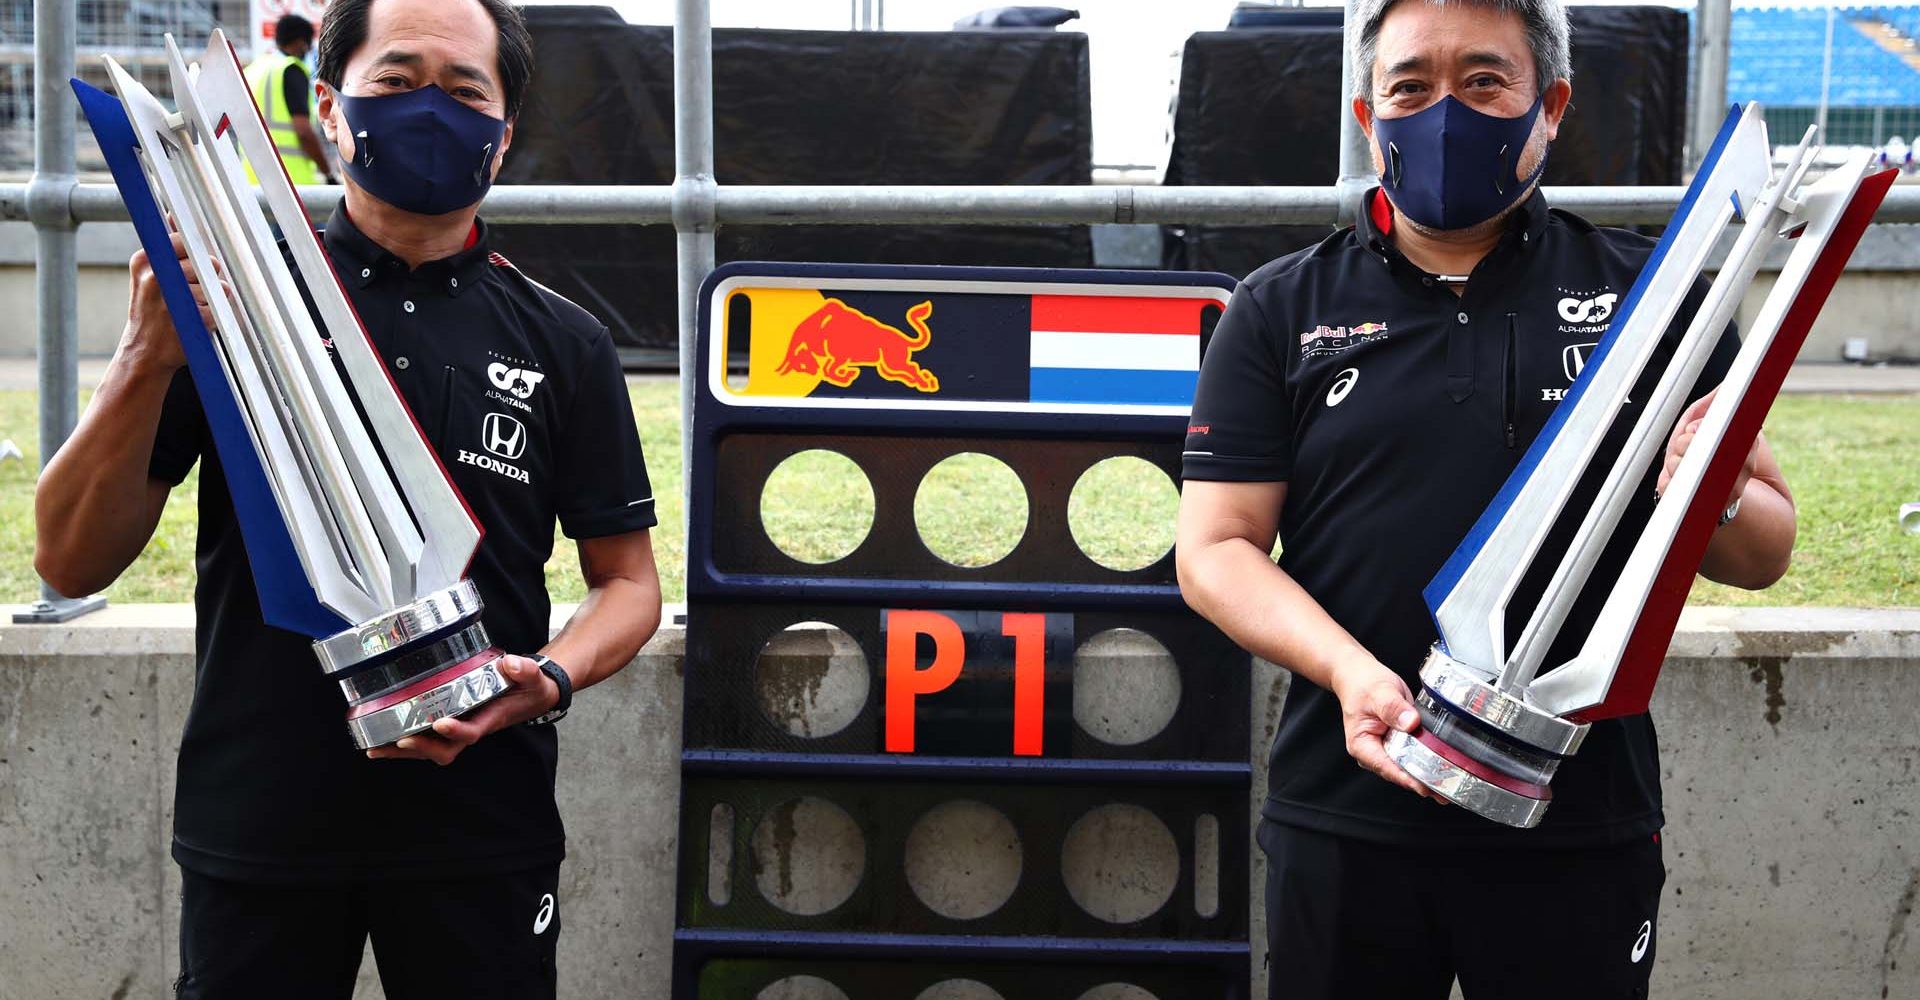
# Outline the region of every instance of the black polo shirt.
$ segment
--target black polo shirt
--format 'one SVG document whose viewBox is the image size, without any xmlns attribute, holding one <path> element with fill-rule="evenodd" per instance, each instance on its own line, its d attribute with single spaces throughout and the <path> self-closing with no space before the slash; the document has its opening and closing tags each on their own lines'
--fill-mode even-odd
<svg viewBox="0 0 1920 1000">
<path fill-rule="evenodd" d="M 1549 208 L 1537 191 L 1514 214 L 1510 230 L 1475 270 L 1460 296 L 1404 259 L 1387 237 L 1392 214 L 1376 188 L 1361 224 L 1261 268 L 1240 285 L 1205 351 L 1184 458 L 1186 480 L 1285 481 L 1279 564 L 1372 654 L 1418 690 L 1418 670 L 1437 634 L 1421 593 L 1506 479 L 1553 411 L 1650 255 L 1654 241 Z M 1338 701 L 1316 685 L 1300 682 L 1291 687 L 1272 752 L 1268 819 L 1337 834 L 1390 843 L 1566 846 L 1609 843 L 1652 833 L 1663 825 L 1654 727 L 1646 715 L 1595 723 L 1581 751 L 1558 770 L 1552 807 L 1535 831 L 1514 830 L 1414 796 L 1357 767 L 1346 754 Z M 1571 657 L 1653 505 L 1657 457 L 1621 525 L 1547 661 L 1548 668 Z M 1701 299 L 1704 282 L 1693 290 L 1612 432 L 1623 436 Z M 1698 398 L 1723 378 L 1739 343 L 1731 329 L 1722 338 L 1690 398 Z M 1565 530 L 1548 539 L 1548 553 L 1564 552 Z"/>
<path fill-rule="evenodd" d="M 426 761 L 369 761 L 347 738 L 344 696 L 322 676 L 308 637 L 265 626 L 228 490 L 188 373 L 182 369 L 165 403 L 150 468 L 151 476 L 175 485 L 201 459 L 196 591 L 198 675 L 179 756 L 173 854 L 182 865 L 207 875 L 245 881 L 310 882 L 362 878 L 439 878 L 556 863 L 564 853 L 563 829 L 553 799 L 558 727 L 518 727 L 490 735 L 443 768 Z M 625 533 L 654 525 L 654 504 L 622 372 L 609 333 L 593 316 L 527 277 L 488 248 L 484 223 L 463 252 L 412 270 L 355 229 L 342 208 L 325 228 L 324 246 L 389 372 L 485 532 L 469 572 L 485 603 L 484 621 L 496 646 L 529 654 L 547 642 L 550 605 L 543 578 L 557 522 L 574 539 Z"/>
</svg>

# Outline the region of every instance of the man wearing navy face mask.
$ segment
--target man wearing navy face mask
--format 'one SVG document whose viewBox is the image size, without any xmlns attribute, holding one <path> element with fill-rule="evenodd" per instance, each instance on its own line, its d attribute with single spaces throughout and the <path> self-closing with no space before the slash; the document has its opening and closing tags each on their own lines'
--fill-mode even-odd
<svg viewBox="0 0 1920 1000">
<path fill-rule="evenodd" d="M 1409 689 L 1436 632 L 1420 593 L 1464 536 L 1563 397 L 1653 248 L 1650 240 L 1548 208 L 1536 185 L 1571 96 L 1566 15 L 1556 0 L 1370 0 L 1360 12 L 1353 112 L 1369 136 L 1382 186 L 1366 194 L 1360 224 L 1253 272 L 1237 291 L 1206 350 L 1187 439 L 1177 561 L 1185 599 L 1247 649 L 1296 673 L 1275 741 L 1259 840 L 1270 861 L 1267 902 L 1271 997 L 1445 999 L 1456 978 L 1467 998 L 1644 998 L 1653 960 L 1663 871 L 1658 753 L 1647 716 L 1599 722 L 1554 779 L 1554 805 L 1537 829 L 1515 830 L 1440 804 L 1384 754 L 1383 736 L 1418 724 Z M 1785 572 L 1794 534 L 1794 505 L 1764 437 L 1755 442 L 1703 564 L 1703 575 L 1738 587 L 1764 588 Z M 1616 574 L 1738 346 L 1732 330 L 1720 340 L 1658 469 L 1651 469 L 1593 578 Z M 1597 593 L 1577 604 L 1548 662 L 1565 662 L 1597 609 Z M 1700 300 L 1697 287 L 1645 377 L 1655 379 Z"/>
<path fill-rule="evenodd" d="M 657 627 L 661 600 L 647 529 L 655 522 L 652 495 L 619 362 L 605 326 L 493 254 L 477 209 L 507 151 L 531 74 L 532 42 L 517 10 L 503 0 L 332 0 L 318 45 L 318 117 L 343 158 L 346 197 L 324 230 L 325 251 L 393 380 L 486 532 L 468 572 L 484 599 L 487 631 L 502 649 L 512 690 L 470 714 L 363 755 L 349 743 L 340 694 L 316 667 L 307 638 L 265 626 L 226 486 L 178 342 L 143 254 L 133 260 L 134 298 L 120 349 L 80 428 L 38 485 L 37 568 L 62 593 L 94 592 L 133 560 L 152 533 L 169 491 L 200 461 L 196 689 L 179 755 L 173 853 L 183 870 L 180 997 L 348 999 L 369 937 L 388 998 L 554 996 L 564 834 L 554 800 L 558 725 L 574 694 L 621 669 Z M 544 574 L 556 521 L 576 543 L 589 595 L 551 642 Z"/>
</svg>

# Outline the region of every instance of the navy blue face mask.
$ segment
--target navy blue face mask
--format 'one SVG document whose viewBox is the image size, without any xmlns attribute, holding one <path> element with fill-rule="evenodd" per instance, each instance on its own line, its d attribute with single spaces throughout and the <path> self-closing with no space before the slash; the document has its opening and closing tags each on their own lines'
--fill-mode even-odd
<svg viewBox="0 0 1920 1000">
<path fill-rule="evenodd" d="M 384 96 L 335 96 L 341 102 L 355 146 L 355 155 L 344 164 L 347 174 L 370 194 L 400 209 L 423 215 L 439 215 L 477 204 L 491 187 L 494 162 L 505 134 L 506 122 L 470 108 L 433 85 Z"/>
<path fill-rule="evenodd" d="M 1436 230 L 1458 230 L 1493 219 L 1517 201 L 1544 168 L 1545 156 L 1528 177 L 1516 178 L 1517 165 L 1543 105 L 1543 96 L 1520 118 L 1500 118 L 1480 113 L 1449 95 L 1417 113 L 1397 118 L 1375 118 L 1374 133 L 1386 165 L 1380 180 L 1393 205 L 1414 222 Z"/>
</svg>

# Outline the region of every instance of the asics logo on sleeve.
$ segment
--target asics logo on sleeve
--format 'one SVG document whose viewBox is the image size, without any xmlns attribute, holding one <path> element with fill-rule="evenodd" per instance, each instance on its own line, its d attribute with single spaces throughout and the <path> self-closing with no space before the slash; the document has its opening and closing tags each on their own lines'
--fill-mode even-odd
<svg viewBox="0 0 1920 1000">
<path fill-rule="evenodd" d="M 1640 962 L 1645 955 L 1651 942 L 1652 924 L 1649 919 L 1641 927 L 1630 952 L 1630 962 L 1636 964 Z"/>
</svg>

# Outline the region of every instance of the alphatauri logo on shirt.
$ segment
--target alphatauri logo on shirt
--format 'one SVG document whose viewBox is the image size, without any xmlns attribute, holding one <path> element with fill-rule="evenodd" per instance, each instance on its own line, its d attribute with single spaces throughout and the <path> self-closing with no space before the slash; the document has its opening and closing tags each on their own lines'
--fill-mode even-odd
<svg viewBox="0 0 1920 1000">
<path fill-rule="evenodd" d="M 486 371 L 493 388 L 484 393 L 488 398 L 525 412 L 531 412 L 532 408 L 527 401 L 535 394 L 536 389 L 547 377 L 533 362 L 489 351 L 488 356 L 493 359 L 488 365 Z"/>
<path fill-rule="evenodd" d="M 519 399 L 525 400 L 533 394 L 535 388 L 545 377 L 544 373 L 533 372 L 518 368 L 511 368 L 503 363 L 495 362 L 489 365 L 487 370 L 490 381 L 497 387 L 510 392 Z"/>
<path fill-rule="evenodd" d="M 1561 323 L 1557 332 L 1572 334 L 1600 334 L 1606 330 L 1613 316 L 1619 296 L 1607 284 L 1595 289 L 1579 290 L 1560 287 L 1556 289 L 1563 297 L 1558 300 L 1556 311 Z"/>
</svg>

